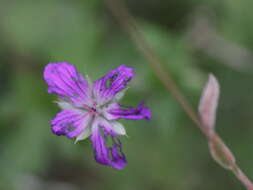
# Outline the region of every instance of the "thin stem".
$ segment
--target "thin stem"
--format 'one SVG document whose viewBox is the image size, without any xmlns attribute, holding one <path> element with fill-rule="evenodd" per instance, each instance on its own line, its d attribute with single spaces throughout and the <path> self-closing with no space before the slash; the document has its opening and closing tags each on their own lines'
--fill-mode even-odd
<svg viewBox="0 0 253 190">
<path fill-rule="evenodd" d="M 251 181 L 249 179 L 242 171 L 239 167 L 240 166 L 235 165 L 233 169 L 232 167 L 232 171 L 237 178 L 247 189 L 247 190 L 251 190 L 253 189 L 253 185 Z"/>
<path fill-rule="evenodd" d="M 184 95 L 180 92 L 177 86 L 173 80 L 168 74 L 162 67 L 158 58 L 154 52 L 154 50 L 149 45 L 146 41 L 143 36 L 144 36 L 141 30 L 138 29 L 136 22 L 133 17 L 129 14 L 127 10 L 119 1 L 120 0 L 113 1 L 115 0 L 105 0 L 106 3 L 108 7 L 119 22 L 122 26 L 128 33 L 135 43 L 141 52 L 148 61 L 153 69 L 156 75 L 171 94 L 178 102 L 196 125 L 200 127 L 201 125 L 196 114 L 189 103 L 186 99 Z"/>
<path fill-rule="evenodd" d="M 118 0 L 105 0 L 106 5 L 111 11 L 114 16 L 130 36 L 135 43 L 139 50 L 147 60 L 152 68 L 153 68 L 156 75 L 163 84 L 168 92 L 172 93 L 171 94 L 180 105 L 189 117 L 203 133 L 207 138 L 209 142 L 215 143 L 219 145 L 221 149 L 222 154 L 227 160 L 231 160 L 231 157 L 234 157 L 232 153 L 226 145 L 222 140 L 217 134 L 210 136 L 205 127 L 204 127 L 199 119 L 198 115 L 192 107 L 186 98 L 180 90 L 170 75 L 163 69 L 159 59 L 154 51 L 146 41 L 143 34 L 141 30 L 138 29 L 138 26 L 135 20 L 130 14 L 124 5 L 122 1 Z M 253 184 L 249 179 L 242 171 L 239 167 L 234 160 L 231 164 L 231 169 L 237 178 L 248 190 L 253 190 Z"/>
</svg>

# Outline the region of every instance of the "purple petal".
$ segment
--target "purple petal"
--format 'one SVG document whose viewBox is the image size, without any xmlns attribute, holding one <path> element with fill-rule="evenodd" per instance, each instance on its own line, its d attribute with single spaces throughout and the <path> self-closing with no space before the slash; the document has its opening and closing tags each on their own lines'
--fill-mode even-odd
<svg viewBox="0 0 253 190">
<path fill-rule="evenodd" d="M 98 127 L 93 128 L 92 126 L 93 130 L 91 137 L 92 145 L 94 150 L 95 156 L 95 160 L 99 163 L 105 165 L 110 165 L 109 152 L 108 148 L 106 146 L 105 140 L 103 136 L 101 135 Z"/>
<path fill-rule="evenodd" d="M 133 69 L 125 66 L 123 64 L 116 69 L 115 70 L 111 70 L 108 74 L 94 82 L 93 89 L 93 93 L 99 104 L 104 104 L 111 100 L 112 100 L 115 95 L 126 87 L 128 83 L 133 77 L 134 76 Z"/>
<path fill-rule="evenodd" d="M 110 120 L 114 120 L 122 118 L 125 119 L 132 120 L 136 120 L 145 119 L 150 120 L 151 118 L 151 114 L 150 110 L 146 107 L 144 107 L 143 103 L 139 104 L 137 108 L 131 107 L 125 108 L 116 103 L 112 103 L 114 104 L 109 105 L 105 111 L 104 112 L 105 117 Z"/>
<path fill-rule="evenodd" d="M 97 117 L 96 119 L 96 123 L 97 122 L 99 126 L 103 128 L 105 134 L 107 135 L 116 136 L 116 134 L 114 130 L 112 125 L 105 119 L 101 117 Z"/>
<path fill-rule="evenodd" d="M 91 139 L 94 151 L 96 161 L 101 164 L 110 166 L 116 169 L 122 169 L 126 166 L 127 162 L 124 154 L 123 154 L 120 141 L 109 133 L 106 132 L 104 128 L 100 126 L 99 120 L 95 120 L 92 127 L 92 132 Z M 113 139 L 112 140 L 112 145 L 110 146 L 106 146 L 106 140 L 109 138 Z M 118 140 L 118 142 L 115 141 Z"/>
<path fill-rule="evenodd" d="M 126 158 L 123 152 L 122 151 L 122 145 L 118 138 L 117 141 L 118 139 L 118 143 L 113 140 L 114 141 L 113 143 L 113 147 L 111 149 L 111 153 L 112 159 L 111 166 L 116 169 L 123 169 L 127 164 Z"/>
<path fill-rule="evenodd" d="M 56 115 L 56 117 L 51 121 L 52 131 L 53 133 L 60 136 L 60 135 L 64 135 L 68 137 L 69 138 L 73 138 L 77 136 L 83 132 L 83 131 L 87 126 L 91 118 L 91 117 L 88 113 L 79 111 L 77 110 L 64 110 L 60 112 Z"/>
<path fill-rule="evenodd" d="M 91 104 L 91 91 L 89 88 L 88 83 L 85 79 L 77 70 L 74 66 L 66 62 L 61 62 L 57 63 L 50 63 L 45 67 L 44 74 L 44 79 L 48 85 L 48 93 L 53 93 L 58 95 L 61 99 L 69 101 L 73 103 L 77 106 L 80 106 L 84 104 L 89 105 Z"/>
</svg>

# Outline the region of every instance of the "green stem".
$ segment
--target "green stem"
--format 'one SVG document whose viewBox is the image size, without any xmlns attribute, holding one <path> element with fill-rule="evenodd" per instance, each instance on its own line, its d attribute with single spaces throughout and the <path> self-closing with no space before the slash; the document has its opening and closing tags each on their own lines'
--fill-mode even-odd
<svg viewBox="0 0 253 190">
<path fill-rule="evenodd" d="M 229 169 L 231 169 L 240 182 L 249 190 L 253 190 L 253 184 L 249 179 L 242 171 L 236 163 L 234 157 L 232 153 L 219 136 L 215 133 L 210 136 L 210 134 L 202 124 L 198 116 L 186 98 L 180 90 L 177 85 L 174 81 L 172 77 L 163 69 L 159 59 L 154 51 L 146 41 L 143 34 L 141 30 L 138 29 L 138 26 L 134 18 L 131 16 L 121 0 L 105 0 L 106 4 L 111 11 L 114 16 L 130 36 L 135 43 L 139 50 L 147 60 L 152 68 L 153 68 L 156 75 L 165 87 L 167 91 L 171 94 L 193 122 L 194 122 L 207 138 L 209 142 L 215 143 L 214 145 L 220 148 L 220 152 L 229 163 L 230 164 Z"/>
</svg>

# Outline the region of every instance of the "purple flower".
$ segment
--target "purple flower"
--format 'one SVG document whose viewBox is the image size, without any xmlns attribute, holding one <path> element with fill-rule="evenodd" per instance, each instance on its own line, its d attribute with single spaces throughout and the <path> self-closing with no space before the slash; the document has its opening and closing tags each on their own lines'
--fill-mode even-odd
<svg viewBox="0 0 253 190">
<path fill-rule="evenodd" d="M 98 163 L 111 166 L 117 169 L 123 169 L 127 162 L 124 154 L 122 151 L 122 147 L 119 137 L 127 134 L 122 124 L 117 121 L 119 119 L 129 119 L 133 120 L 146 119 L 151 119 L 151 114 L 148 108 L 144 107 L 142 102 L 137 108 L 131 107 L 125 107 L 117 103 L 123 96 L 129 81 L 133 78 L 134 74 L 133 69 L 122 65 L 116 69 L 109 72 L 104 76 L 97 80 L 92 84 L 85 79 L 77 70 L 74 66 L 66 62 L 62 62 L 60 63 L 50 63 L 45 67 L 44 74 L 44 79 L 48 85 L 48 93 L 58 94 L 59 98 L 58 104 L 62 109 L 51 122 L 52 132 L 57 135 L 63 135 L 69 138 L 76 138 L 76 142 L 84 139 L 88 137 L 91 139 L 95 155 L 95 159 Z"/>
</svg>

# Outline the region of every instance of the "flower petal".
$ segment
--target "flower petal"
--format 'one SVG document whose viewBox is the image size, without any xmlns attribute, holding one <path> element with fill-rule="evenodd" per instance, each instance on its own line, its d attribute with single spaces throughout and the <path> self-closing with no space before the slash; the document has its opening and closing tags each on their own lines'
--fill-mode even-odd
<svg viewBox="0 0 253 190">
<path fill-rule="evenodd" d="M 81 134 L 87 126 L 89 123 L 91 119 L 91 117 L 87 112 L 76 110 L 64 110 L 60 112 L 56 115 L 56 117 L 51 121 L 52 131 L 53 133 L 60 136 L 60 135 L 64 135 L 68 137 L 69 138 L 73 138 Z"/>
<path fill-rule="evenodd" d="M 75 143 L 77 143 L 79 141 L 83 140 L 87 138 L 91 135 L 91 127 L 90 126 L 86 126 L 84 130 L 82 130 L 84 131 L 80 133 L 76 138 Z"/>
<path fill-rule="evenodd" d="M 93 93 L 98 102 L 98 104 L 102 105 L 113 99 L 114 96 L 119 92 L 125 88 L 126 88 L 128 83 L 133 77 L 134 76 L 133 69 L 125 66 L 123 64 L 116 69 L 115 70 L 111 70 L 108 74 L 94 82 L 93 89 Z"/>
<path fill-rule="evenodd" d="M 127 162 L 125 156 L 122 151 L 122 146 L 118 138 L 114 136 L 107 132 L 106 131 L 104 127 L 100 125 L 100 120 L 95 119 L 92 126 L 92 132 L 91 139 L 94 151 L 95 156 L 95 160 L 99 163 L 105 165 L 109 165 L 114 168 L 117 169 L 122 169 L 126 166 Z M 109 136 L 112 140 L 112 145 L 110 146 L 106 146 L 106 141 Z"/>
<path fill-rule="evenodd" d="M 123 98 L 128 88 L 129 87 L 126 88 L 115 95 L 113 99 L 116 103 L 117 102 Z"/>
<path fill-rule="evenodd" d="M 124 127 L 120 122 L 114 121 L 110 121 L 111 126 L 112 124 L 113 130 L 117 135 L 126 135 L 126 131 Z"/>
<path fill-rule="evenodd" d="M 73 103 L 77 106 L 80 106 L 84 104 L 89 105 L 91 105 L 91 91 L 89 88 L 88 83 L 85 79 L 77 70 L 74 66 L 66 62 L 61 62 L 57 63 L 50 63 L 45 67 L 44 74 L 44 79 L 48 85 L 48 93 L 53 93 L 58 95 L 61 99 L 69 101 Z"/>
<path fill-rule="evenodd" d="M 109 151 L 107 147 L 106 146 L 105 140 L 103 136 L 100 133 L 97 120 L 95 120 L 92 125 L 92 132 L 91 139 L 94 152 L 95 156 L 95 160 L 99 163 L 105 165 L 109 165 L 110 163 L 109 155 Z"/>
<path fill-rule="evenodd" d="M 127 164 L 126 158 L 123 152 L 122 151 L 122 145 L 118 138 L 117 141 L 118 139 L 118 144 L 114 139 L 113 146 L 111 149 L 111 153 L 112 159 L 111 166 L 116 169 L 123 169 Z"/>
<path fill-rule="evenodd" d="M 150 110 L 146 107 L 144 107 L 143 103 L 139 104 L 137 108 L 131 107 L 125 108 L 120 105 L 116 103 L 111 103 L 113 104 L 108 105 L 108 107 L 104 109 L 104 111 L 103 112 L 105 117 L 109 120 L 114 120 L 122 118 L 124 119 L 135 120 L 146 119 L 150 120 L 151 118 L 151 114 Z"/>
<path fill-rule="evenodd" d="M 63 110 L 68 109 L 68 110 L 72 109 L 76 109 L 70 102 L 62 101 L 58 101 L 55 103 L 57 103 L 59 107 Z"/>
<path fill-rule="evenodd" d="M 116 121 L 108 121 L 105 119 L 101 117 L 97 117 L 96 120 L 97 121 L 99 126 L 103 128 L 103 129 L 107 136 L 108 135 L 114 136 L 121 135 L 125 135 L 126 133 L 126 132 L 122 124 Z"/>
</svg>

